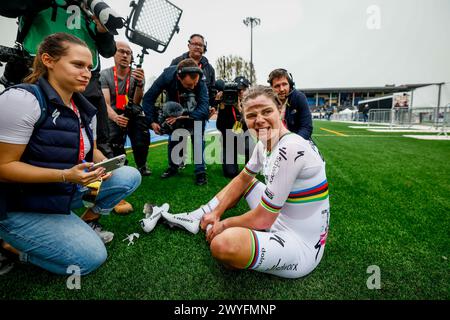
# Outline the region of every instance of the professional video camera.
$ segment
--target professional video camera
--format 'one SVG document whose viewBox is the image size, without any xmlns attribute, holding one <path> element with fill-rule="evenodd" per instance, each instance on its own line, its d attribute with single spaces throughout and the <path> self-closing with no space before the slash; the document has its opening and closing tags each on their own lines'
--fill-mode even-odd
<svg viewBox="0 0 450 320">
<path fill-rule="evenodd" d="M 4 85 L 5 88 L 18 83 L 22 82 L 23 76 L 28 74 L 33 62 L 33 58 L 19 46 L 12 48 L 0 45 L 0 61 L 1 62 L 7 63 L 5 67 L 4 73 L 0 79 L 0 84 Z M 0 63 L 1 67 L 3 65 Z"/>
<path fill-rule="evenodd" d="M 237 104 L 238 100 L 239 87 L 238 83 L 237 83 L 233 81 L 225 81 L 220 79 L 216 81 L 215 86 L 216 90 L 224 92 L 223 93 L 221 102 L 226 106 L 232 106 Z"/>
<path fill-rule="evenodd" d="M 123 28 L 125 19 L 120 16 L 113 10 L 102 0 L 71 0 L 71 2 L 80 6 L 85 12 L 89 17 L 95 16 L 99 19 L 100 23 L 111 33 L 116 35 L 118 34 L 117 29 Z"/>
<path fill-rule="evenodd" d="M 238 76 L 232 81 L 225 81 L 220 79 L 216 81 L 215 86 L 215 90 L 223 92 L 222 98 L 222 102 L 226 106 L 235 106 L 238 102 L 239 90 L 250 87 L 250 81 L 246 79 L 246 78 L 242 76 Z"/>
</svg>

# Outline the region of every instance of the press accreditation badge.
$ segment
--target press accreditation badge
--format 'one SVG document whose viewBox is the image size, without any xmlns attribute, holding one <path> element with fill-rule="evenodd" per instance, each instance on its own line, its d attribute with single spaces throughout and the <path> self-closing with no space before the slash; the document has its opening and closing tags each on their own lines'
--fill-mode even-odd
<svg viewBox="0 0 450 320">
<path fill-rule="evenodd" d="M 116 108 L 119 110 L 125 110 L 125 107 L 128 103 L 128 96 L 126 95 L 118 95 L 116 99 Z"/>
<path fill-rule="evenodd" d="M 233 126 L 232 131 L 233 133 L 237 134 L 241 134 L 243 131 L 242 127 L 242 123 L 240 121 L 236 121 Z"/>
</svg>

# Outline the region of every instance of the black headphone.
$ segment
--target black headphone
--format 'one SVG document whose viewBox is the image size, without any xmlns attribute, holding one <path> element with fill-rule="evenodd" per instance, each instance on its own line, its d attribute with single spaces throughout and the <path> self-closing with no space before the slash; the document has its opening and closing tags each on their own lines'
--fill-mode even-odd
<svg viewBox="0 0 450 320">
<path fill-rule="evenodd" d="M 287 71 L 287 70 L 282 68 L 278 68 L 270 72 L 267 82 L 272 86 L 273 79 L 276 77 L 282 77 L 282 76 L 286 77 L 287 80 L 290 86 L 291 91 L 293 88 L 294 90 L 295 84 L 292 74 Z"/>
<path fill-rule="evenodd" d="M 190 44 L 190 40 L 191 41 L 193 37 L 200 37 L 202 40 L 204 44 L 203 46 L 204 52 L 202 53 L 206 53 L 207 51 L 207 43 L 203 36 L 200 34 L 192 34 L 189 39 L 188 43 Z"/>
<path fill-rule="evenodd" d="M 180 76 L 187 74 L 191 74 L 196 73 L 200 75 L 200 77 L 203 76 L 203 71 L 198 67 L 184 67 L 177 70 L 177 74 Z"/>
</svg>

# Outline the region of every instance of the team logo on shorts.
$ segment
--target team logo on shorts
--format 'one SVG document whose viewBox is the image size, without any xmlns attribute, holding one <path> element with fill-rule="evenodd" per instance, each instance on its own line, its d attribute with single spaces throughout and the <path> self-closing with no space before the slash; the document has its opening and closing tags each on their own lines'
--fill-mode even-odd
<svg viewBox="0 0 450 320">
<path fill-rule="evenodd" d="M 266 269 L 266 271 L 273 271 L 271 270 L 281 271 L 285 270 L 292 271 L 297 271 L 298 263 L 296 264 L 289 264 L 283 263 L 282 267 L 281 265 L 280 267 L 281 259 L 279 259 L 277 264 L 275 265 L 270 268 Z"/>
<path fill-rule="evenodd" d="M 277 242 L 283 247 L 284 247 L 285 240 L 283 239 L 279 236 L 274 234 L 273 236 L 269 238 L 269 240 L 273 240 Z"/>
</svg>

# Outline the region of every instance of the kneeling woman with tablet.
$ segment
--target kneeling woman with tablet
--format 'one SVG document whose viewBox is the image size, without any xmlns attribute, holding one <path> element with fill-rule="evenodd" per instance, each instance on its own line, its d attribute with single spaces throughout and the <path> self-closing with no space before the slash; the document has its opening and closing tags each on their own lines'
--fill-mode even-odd
<svg viewBox="0 0 450 320">
<path fill-rule="evenodd" d="M 96 147 L 96 109 L 79 93 L 85 90 L 91 77 L 92 55 L 86 44 L 77 38 L 66 33 L 56 33 L 49 36 L 41 43 L 33 65 L 33 72 L 25 81 L 36 84 L 46 102 L 47 110 L 43 110 L 37 95 L 24 88 L 10 88 L 0 95 L 0 184 L 2 191 L 0 197 L 0 235 L 3 254 L 6 248 L 19 254 L 20 260 L 31 263 L 56 274 L 67 275 L 69 265 L 78 267 L 82 275 L 92 272 L 104 262 L 107 256 L 104 243 L 112 240 L 113 233 L 102 231 L 96 221 L 101 215 L 108 214 L 116 204 L 129 195 L 140 185 L 141 176 L 135 168 L 123 166 L 108 174 L 103 167 L 93 168 L 94 163 L 107 159 Z M 99 180 L 103 181 L 93 206 L 87 210 L 80 219 L 71 209 L 82 207 L 84 195 L 90 191 L 85 186 Z M 42 122 L 41 115 L 44 111 L 45 115 Z"/>
</svg>

